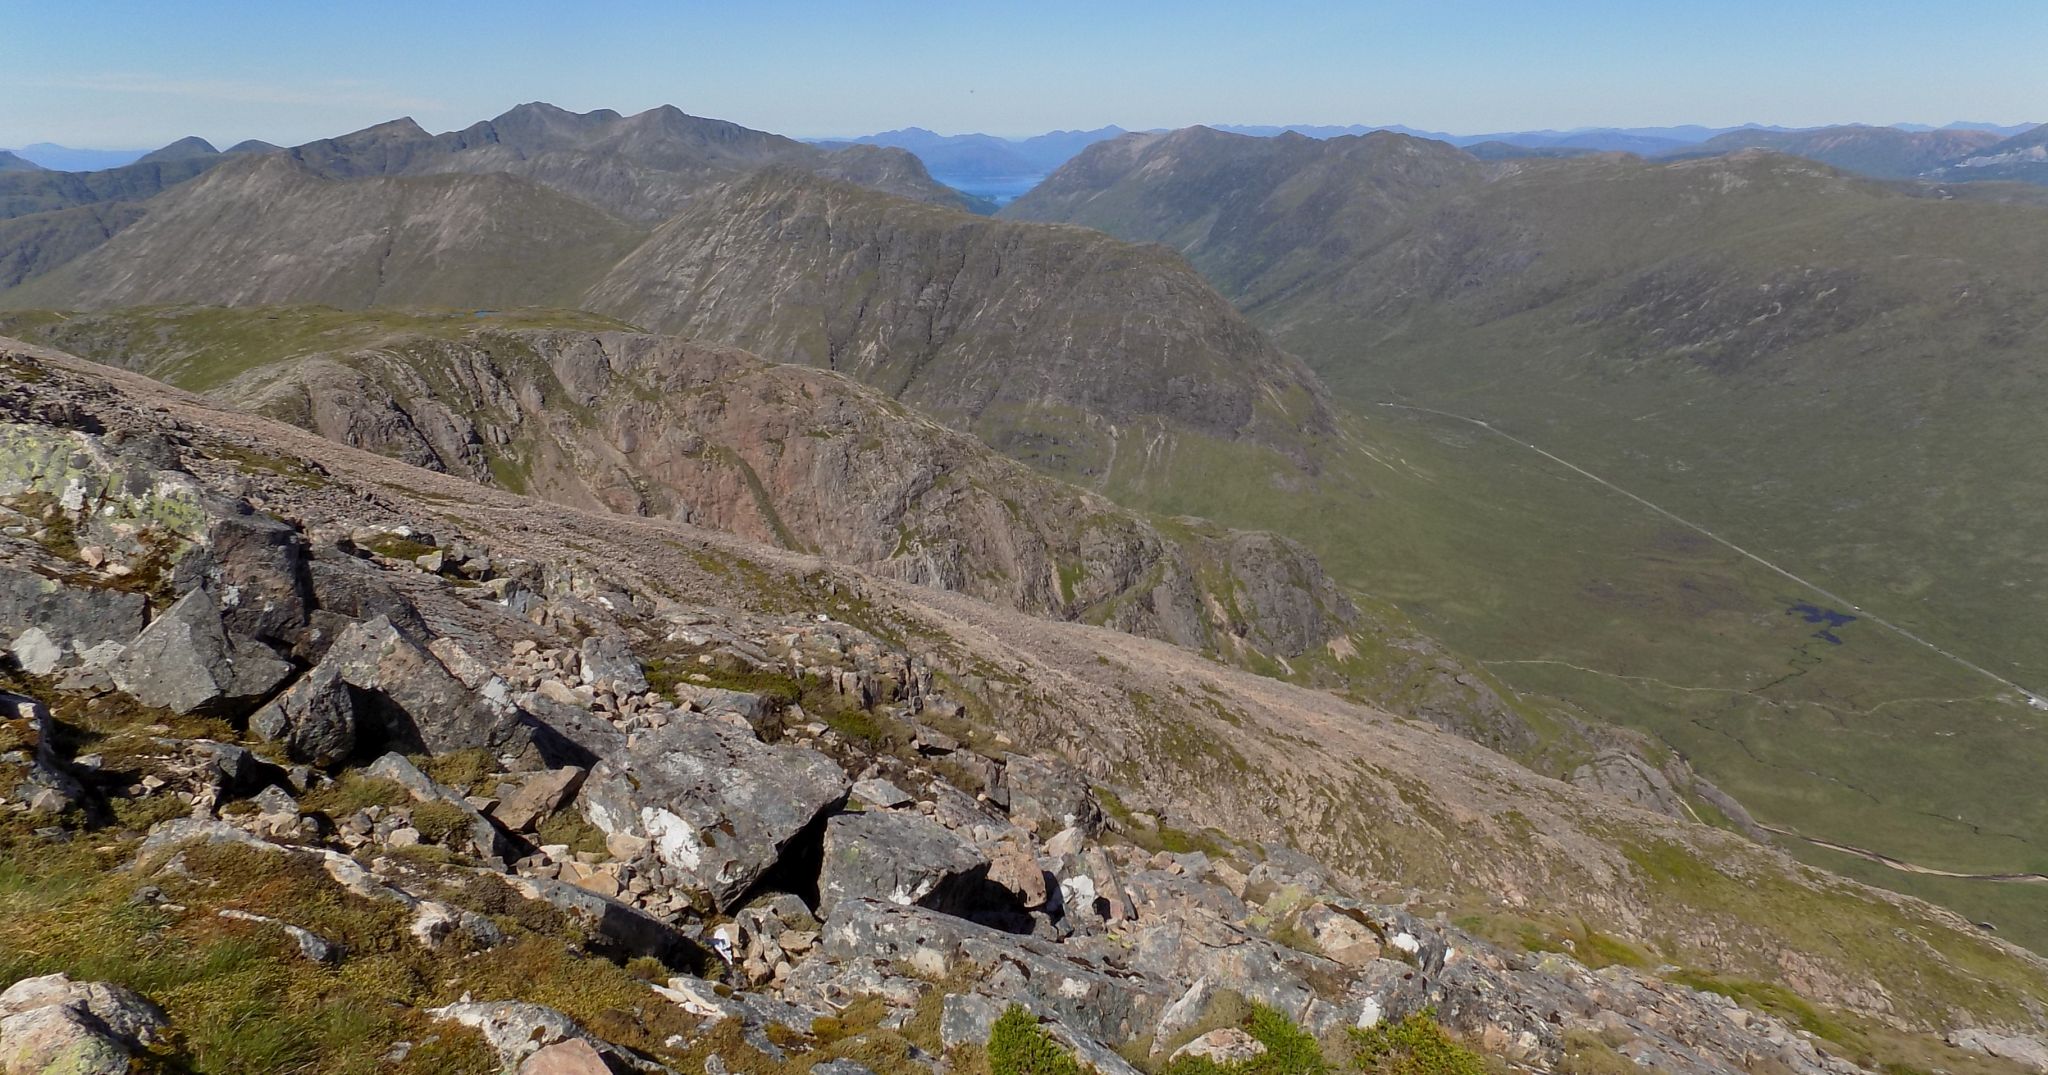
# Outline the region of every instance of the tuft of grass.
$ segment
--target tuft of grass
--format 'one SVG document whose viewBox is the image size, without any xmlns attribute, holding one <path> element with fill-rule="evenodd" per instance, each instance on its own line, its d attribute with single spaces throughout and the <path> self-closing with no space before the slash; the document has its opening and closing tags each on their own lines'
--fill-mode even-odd
<svg viewBox="0 0 2048 1075">
<path fill-rule="evenodd" d="M 405 789 L 390 781 L 367 777 L 356 771 L 351 771 L 302 797 L 301 804 L 306 811 L 320 813 L 334 819 L 344 818 L 371 806 L 394 807 L 410 802 L 411 796 Z"/>
<path fill-rule="evenodd" d="M 1348 1028 L 1346 1035 L 1351 1052 L 1351 1068 L 1369 1075 L 1487 1075 L 1487 1065 L 1479 1055 L 1452 1039 L 1430 1012 L 1419 1012 L 1397 1021 L 1384 1021 L 1370 1028 Z"/>
<path fill-rule="evenodd" d="M 986 1051 L 991 1075 L 1085 1075 L 1082 1065 L 1040 1026 L 1036 1016 L 1020 1005 L 1011 1005 L 993 1025 Z"/>
<path fill-rule="evenodd" d="M 488 782 L 501 768 L 492 754 L 483 748 L 470 748 L 434 756 L 416 756 L 411 759 L 423 772 L 438 783 L 464 794 L 479 794 Z"/>
<path fill-rule="evenodd" d="M 424 841 L 437 845 L 447 843 L 450 837 L 467 830 L 470 823 L 470 815 L 458 806 L 447 802 L 436 801 L 416 804 L 412 810 L 411 819 L 413 828 L 417 830 Z"/>
<path fill-rule="evenodd" d="M 538 829 L 536 842 L 543 845 L 566 844 L 572 852 L 603 854 L 607 851 L 605 834 L 574 809 L 563 809 L 549 817 Z"/>
</svg>

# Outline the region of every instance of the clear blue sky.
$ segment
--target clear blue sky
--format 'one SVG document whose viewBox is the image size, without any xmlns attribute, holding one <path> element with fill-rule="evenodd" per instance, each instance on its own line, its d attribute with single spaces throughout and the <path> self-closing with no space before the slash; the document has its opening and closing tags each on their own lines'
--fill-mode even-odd
<svg viewBox="0 0 2048 1075">
<path fill-rule="evenodd" d="M 0 0 L 0 147 L 44 140 L 89 147 L 153 146 L 192 133 L 225 145 L 251 136 L 289 145 L 409 113 L 432 131 L 461 127 L 525 100 L 632 112 L 661 103 L 793 135 L 854 134 L 907 125 L 1013 134 L 1114 123 L 1133 128 L 1209 123 L 1398 123 L 1462 133 L 1607 124 L 2048 121 L 2048 1 L 2028 0 L 1408 0 L 1357 3 L 1055 0 L 1026 4 L 884 0 L 831 2 L 669 3 L 268 0 L 264 2 Z"/>
</svg>

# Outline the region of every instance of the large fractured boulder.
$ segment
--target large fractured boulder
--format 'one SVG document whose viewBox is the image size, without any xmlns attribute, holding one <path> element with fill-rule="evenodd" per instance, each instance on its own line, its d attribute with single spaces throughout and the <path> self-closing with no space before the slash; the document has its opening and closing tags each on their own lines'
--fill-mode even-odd
<svg viewBox="0 0 2048 1075">
<path fill-rule="evenodd" d="M 824 811 L 843 802 L 850 786 L 845 773 L 829 757 L 808 748 L 765 744 L 749 732 L 719 719 L 678 712 L 664 725 L 629 737 L 622 751 L 598 761 L 582 787 L 582 805 L 588 820 L 609 835 L 622 833 L 648 839 L 659 862 L 675 874 L 680 887 L 704 894 L 720 911 L 736 905 L 803 831 L 810 829 Z"/>
<path fill-rule="evenodd" d="M 256 712 L 250 719 L 250 730 L 266 741 L 281 742 L 291 759 L 325 767 L 346 761 L 356 752 L 358 731 L 355 699 L 339 663 L 317 665 L 289 689 Z"/>
<path fill-rule="evenodd" d="M 393 747 L 439 754 L 478 747 L 517 755 L 528 745 L 529 735 L 504 683 L 495 680 L 474 691 L 432 654 L 381 616 L 345 629 L 310 673 L 251 719 L 251 729 L 267 740 L 283 742 L 297 760 L 326 764 L 345 758 L 359 749 L 368 732 Z"/>
<path fill-rule="evenodd" d="M 819 879 L 819 914 L 829 916 L 834 906 L 843 899 L 872 899 L 903 906 L 918 905 L 952 913 L 971 911 L 981 888 L 985 889 L 990 861 L 978 848 L 946 828 L 920 815 L 882 811 L 835 815 L 826 825 L 822 868 Z"/>
<path fill-rule="evenodd" d="M 244 511 L 220 513 L 213 518 L 203 545 L 177 566 L 180 578 L 202 574 L 208 589 L 217 594 L 229 630 L 260 639 L 292 642 L 307 623 L 312 605 L 306 543 L 298 528 L 268 515 Z"/>
<path fill-rule="evenodd" d="M 138 635 L 108 670 L 115 685 L 144 704 L 182 714 L 200 712 L 236 715 L 259 702 L 289 677 L 292 667 L 264 644 L 228 630 L 212 594 L 198 587 L 179 599 Z"/>
</svg>

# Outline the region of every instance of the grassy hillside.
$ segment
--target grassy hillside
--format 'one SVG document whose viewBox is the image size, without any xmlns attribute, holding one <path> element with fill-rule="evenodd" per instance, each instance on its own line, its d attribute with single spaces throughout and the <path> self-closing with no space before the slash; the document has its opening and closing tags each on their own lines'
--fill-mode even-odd
<svg viewBox="0 0 2048 1075">
<path fill-rule="evenodd" d="M 1163 511 L 1201 511 L 1230 525 L 1265 525 L 1301 539 L 1321 556 L 1334 577 L 1392 601 L 1425 630 L 1477 659 L 1523 711 L 1633 725 L 1681 755 L 1768 824 L 1932 867 L 1966 873 L 2048 872 L 2048 853 L 2032 835 L 2048 825 L 2048 801 L 2027 792 L 2047 758 L 2048 717 L 2015 693 L 1864 620 L 1830 628 L 1797 607 L 1833 608 L 1826 598 L 1553 461 L 1467 423 L 1410 411 L 1376 408 L 1347 424 L 1348 450 L 1326 461 L 1317 484 L 1273 495 L 1286 464 L 1234 446 L 1182 439 L 1150 465 L 1121 468 L 1108 487 L 1119 499 Z M 2048 948 L 2048 885 L 1943 879 L 1851 861 L 1857 877 L 1944 903 L 2022 943 Z M 1846 858 L 1787 838 L 1787 849 L 1831 868 Z M 1691 802 L 1701 819 L 1720 823 L 1711 804 Z"/>
<path fill-rule="evenodd" d="M 1129 480 L 1132 496 L 1303 537 L 1341 579 L 1392 599 L 1525 696 L 1652 731 L 1771 824 L 1940 870 L 2023 874 L 2048 868 L 2038 781 L 2048 717 L 2019 691 L 1876 623 L 1881 618 L 2014 684 L 2048 691 L 2048 563 L 2037 537 L 2048 523 L 2048 458 L 2035 447 L 2048 384 L 2039 344 L 2048 306 L 2037 268 L 2048 255 L 2048 216 L 2035 206 L 1930 199 L 1768 153 L 1670 164 L 1609 160 L 1522 162 L 1461 174 L 1449 159 L 1432 186 L 1350 148 L 1222 146 L 1213 135 L 1096 149 L 1018 215 L 1082 220 L 1127 238 L 1171 240 L 1286 346 L 1307 358 L 1354 414 L 1357 460 L 1327 465 L 1316 490 L 1276 499 L 1261 467 L 1193 459 Z M 1942 900 L 2037 946 L 2048 943 L 2048 885 L 1935 878 L 1854 860 L 1859 876 Z M 1833 602 L 1636 502 L 1469 421 L 1380 406 L 1391 401 L 1464 415 L 1557 455 L 1840 596 Z M 1398 162 L 1443 158 L 1442 149 L 1388 142 L 1380 155 Z M 1803 603 L 1859 616 L 1834 629 L 1791 610 Z M 1313 244 L 1286 239 L 1321 220 L 1331 232 Z M 1835 866 L 1842 856 L 1808 847 L 1800 852 Z"/>
</svg>

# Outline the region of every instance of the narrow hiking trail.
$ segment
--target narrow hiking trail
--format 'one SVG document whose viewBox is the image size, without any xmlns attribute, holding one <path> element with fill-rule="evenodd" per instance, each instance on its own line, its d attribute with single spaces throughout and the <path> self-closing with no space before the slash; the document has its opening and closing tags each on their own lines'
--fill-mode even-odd
<svg viewBox="0 0 2048 1075">
<path fill-rule="evenodd" d="M 1868 860 L 1898 872 L 1947 878 L 2008 883 L 2048 884 L 2048 873 L 2013 873 L 1987 874 L 1958 872 L 1923 866 L 1870 850 L 1803 834 L 1794 830 L 1759 823 L 1759 827 L 1770 833 L 1802 841 L 1811 845 Z"/>
<path fill-rule="evenodd" d="M 1839 606 L 1853 610 L 1860 616 L 1962 667 L 2020 693 L 2034 709 L 2048 710 L 2048 696 L 2017 683 L 1942 647 L 1908 629 L 1870 612 L 1854 602 L 1775 563 L 1726 538 L 1539 446 L 1506 433 L 1485 420 L 1433 408 L 1382 401 L 1378 406 L 1439 416 L 1473 425 L 1536 454 L 1633 501 L 1647 509 L 1703 536 L 1751 561 Z"/>
</svg>

